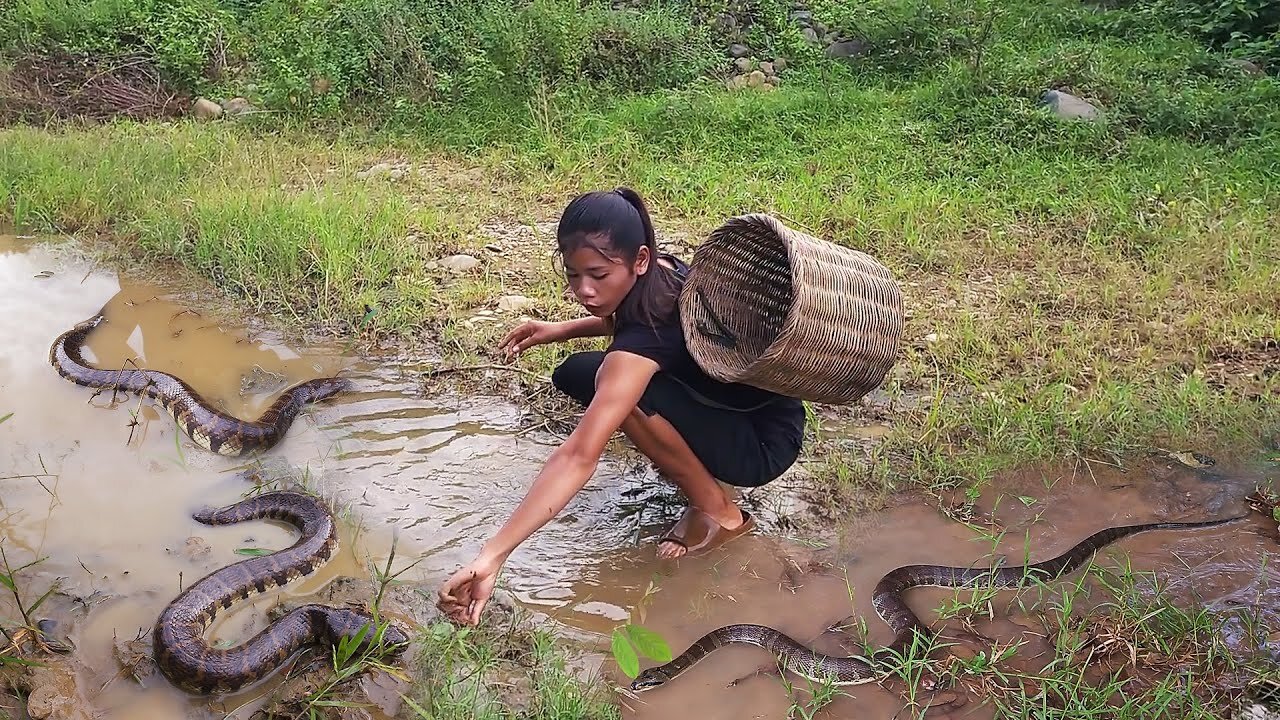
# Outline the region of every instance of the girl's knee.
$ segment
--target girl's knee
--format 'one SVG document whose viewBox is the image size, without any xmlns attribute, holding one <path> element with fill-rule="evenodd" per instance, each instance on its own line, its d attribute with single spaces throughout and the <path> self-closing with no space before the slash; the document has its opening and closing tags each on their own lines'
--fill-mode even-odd
<svg viewBox="0 0 1280 720">
<path fill-rule="evenodd" d="M 600 351 L 585 351 L 572 354 L 558 365 L 552 373 L 552 383 L 560 391 L 585 405 L 589 403 L 595 392 L 596 373 L 603 361 L 604 353 Z"/>
</svg>

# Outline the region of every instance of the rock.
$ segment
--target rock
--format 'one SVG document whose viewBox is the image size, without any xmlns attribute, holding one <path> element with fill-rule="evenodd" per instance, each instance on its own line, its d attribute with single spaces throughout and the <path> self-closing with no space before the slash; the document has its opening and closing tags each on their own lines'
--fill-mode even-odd
<svg viewBox="0 0 1280 720">
<path fill-rule="evenodd" d="M 390 171 L 389 176 L 392 181 L 398 181 L 402 180 L 405 176 L 405 170 L 401 168 L 395 168 Z"/>
<path fill-rule="evenodd" d="M 91 715 L 85 708 L 77 693 L 76 670 L 66 662 L 45 660 L 41 660 L 42 667 L 33 668 L 30 672 L 29 678 L 30 693 L 27 699 L 27 713 L 35 720 L 89 720 Z"/>
<path fill-rule="evenodd" d="M 755 70 L 747 75 L 747 83 L 749 87 L 760 87 L 765 85 L 766 76 L 761 70 Z"/>
<path fill-rule="evenodd" d="M 751 69 L 751 60 L 745 57 L 735 58 L 733 65 L 736 71 L 740 73 L 748 73 Z"/>
<path fill-rule="evenodd" d="M 226 113 L 233 116 L 249 113 L 254 110 L 248 100 L 242 97 L 235 97 L 222 103 L 221 106 Z"/>
<path fill-rule="evenodd" d="M 744 45 L 739 43 L 735 43 L 729 46 L 729 53 L 731 57 L 738 58 L 747 57 L 750 53 L 750 49 Z"/>
<path fill-rule="evenodd" d="M 200 560 L 211 553 L 211 546 L 202 537 L 196 536 L 189 536 L 186 541 L 182 553 L 185 558 L 191 561 Z"/>
<path fill-rule="evenodd" d="M 192 113 L 197 119 L 204 120 L 210 120 L 218 118 L 223 114 L 223 110 L 222 106 L 206 98 L 201 97 L 196 99 L 192 107 Z"/>
<path fill-rule="evenodd" d="M 811 27 L 804 27 L 802 34 L 808 42 L 815 44 L 819 42 L 819 37 L 815 30 Z"/>
<path fill-rule="evenodd" d="M 726 84 L 727 88 L 734 91 L 743 89 L 747 87 L 748 79 L 746 75 L 736 75 L 728 80 Z"/>
<path fill-rule="evenodd" d="M 525 296 L 519 295 L 509 295 L 499 298 L 497 305 L 499 311 L 518 313 L 535 305 L 536 301 Z"/>
<path fill-rule="evenodd" d="M 798 24 L 804 26 L 812 25 L 813 19 L 813 15 L 811 11 L 807 10 L 795 10 L 790 13 L 791 19 Z"/>
<path fill-rule="evenodd" d="M 833 43 L 827 47 L 826 54 L 829 58 L 836 59 L 843 59 L 854 58 L 863 55 L 867 51 L 868 47 L 864 41 L 856 39 L 852 39 Z"/>
<path fill-rule="evenodd" d="M 387 162 L 383 162 L 374 165 L 367 169 L 356 173 L 356 177 L 362 179 L 377 175 L 386 174 L 390 174 L 392 170 L 392 164 Z"/>
<path fill-rule="evenodd" d="M 785 59 L 786 58 L 778 57 L 774 59 L 772 64 L 776 72 L 779 73 L 783 72 L 785 70 L 787 63 Z"/>
<path fill-rule="evenodd" d="M 441 266 L 455 273 L 463 273 L 471 270 L 477 267 L 481 263 L 478 259 L 472 256 L 464 254 L 457 254 L 441 259 L 439 262 Z"/>
<path fill-rule="evenodd" d="M 1100 115 L 1100 111 L 1095 106 L 1084 100 L 1071 94 L 1055 90 L 1049 90 L 1041 95 L 1041 104 L 1046 106 L 1059 117 L 1065 119 L 1073 119 L 1096 120 Z"/>
<path fill-rule="evenodd" d="M 378 670 L 363 677 L 360 682 L 360 689 L 385 717 L 399 717 L 402 704 L 402 697 L 409 692 L 409 683 L 384 671 Z"/>
<path fill-rule="evenodd" d="M 1250 60 L 1241 58 L 1232 58 L 1227 60 L 1228 64 L 1233 66 L 1245 74 L 1252 76 L 1261 76 L 1265 73 L 1260 66 Z"/>
<path fill-rule="evenodd" d="M 775 75 L 775 67 L 773 63 L 769 62 L 761 62 L 759 70 L 769 77 Z"/>
</svg>

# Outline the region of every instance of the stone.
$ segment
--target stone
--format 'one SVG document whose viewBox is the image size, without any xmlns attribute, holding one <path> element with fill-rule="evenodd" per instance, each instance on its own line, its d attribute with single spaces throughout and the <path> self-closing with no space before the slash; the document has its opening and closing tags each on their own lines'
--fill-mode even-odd
<svg viewBox="0 0 1280 720">
<path fill-rule="evenodd" d="M 185 558 L 191 561 L 202 559 L 210 554 L 212 549 L 210 545 L 201 536 L 189 536 L 186 541 L 182 553 Z"/>
<path fill-rule="evenodd" d="M 804 27 L 802 34 L 808 42 L 816 44 L 819 40 L 818 35 L 812 27 Z"/>
<path fill-rule="evenodd" d="M 1255 76 L 1262 76 L 1264 72 L 1261 67 L 1254 62 L 1250 60 L 1242 58 L 1232 58 L 1227 60 L 1228 64 L 1235 67 L 1246 75 Z"/>
<path fill-rule="evenodd" d="M 210 120 L 219 118 L 223 113 L 222 106 L 206 98 L 200 97 L 195 100 L 192 107 L 192 113 L 197 119 L 204 120 Z"/>
<path fill-rule="evenodd" d="M 729 53 L 731 57 L 738 58 L 747 57 L 750 53 L 750 49 L 744 45 L 739 43 L 735 43 L 729 46 Z"/>
<path fill-rule="evenodd" d="M 531 298 L 520 295 L 509 295 L 499 298 L 497 303 L 498 311 L 505 312 L 519 313 L 535 305 L 536 301 Z"/>
<path fill-rule="evenodd" d="M 780 73 L 784 71 L 787 65 L 786 58 L 778 57 L 774 59 L 772 64 L 776 72 Z"/>
<path fill-rule="evenodd" d="M 734 60 L 734 68 L 740 73 L 748 73 L 751 69 L 751 59 L 744 57 L 739 57 Z"/>
<path fill-rule="evenodd" d="M 222 103 L 221 106 L 228 115 L 241 115 L 252 112 L 253 108 L 247 99 L 242 97 L 234 97 Z"/>
<path fill-rule="evenodd" d="M 463 273 L 471 270 L 477 267 L 481 263 L 478 259 L 472 256 L 464 254 L 458 254 L 443 258 L 439 262 L 441 266 L 455 273 Z"/>
<path fill-rule="evenodd" d="M 776 72 L 774 64 L 770 62 L 761 62 L 759 70 L 768 76 L 776 75 Z"/>
<path fill-rule="evenodd" d="M 727 89 L 734 91 L 743 89 L 747 87 L 748 79 L 746 75 L 736 75 L 728 80 L 726 83 Z"/>
<path fill-rule="evenodd" d="M 793 10 L 790 15 L 791 19 L 798 24 L 805 26 L 811 25 L 813 21 L 813 15 L 811 11 L 807 10 Z"/>
<path fill-rule="evenodd" d="M 829 58 L 836 59 L 844 59 L 855 58 L 862 55 L 867 51 L 868 47 L 864 41 L 856 39 L 834 42 L 827 47 L 826 54 Z"/>
<path fill-rule="evenodd" d="M 1068 93 L 1055 90 L 1046 90 L 1041 97 L 1041 104 L 1047 106 L 1057 116 L 1064 119 L 1096 120 L 1100 115 L 1098 108 L 1083 99 Z"/>
<path fill-rule="evenodd" d="M 747 75 L 747 83 L 749 87 L 760 87 L 765 85 L 766 76 L 761 70 L 755 70 Z"/>
<path fill-rule="evenodd" d="M 384 174 L 390 174 L 392 170 L 392 164 L 388 162 L 383 162 L 374 165 L 367 169 L 356 173 L 356 177 L 360 179 L 365 179 L 374 176 Z"/>
</svg>

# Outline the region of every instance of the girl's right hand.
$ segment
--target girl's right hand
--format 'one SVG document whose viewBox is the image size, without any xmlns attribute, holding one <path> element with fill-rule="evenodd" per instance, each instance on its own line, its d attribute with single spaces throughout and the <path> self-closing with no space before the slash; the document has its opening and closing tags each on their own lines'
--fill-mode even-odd
<svg viewBox="0 0 1280 720">
<path fill-rule="evenodd" d="M 499 347 L 509 359 L 512 355 L 517 355 L 524 350 L 536 345 L 554 342 L 559 339 L 557 323 L 533 320 L 529 320 L 512 329 L 502 340 Z"/>
</svg>

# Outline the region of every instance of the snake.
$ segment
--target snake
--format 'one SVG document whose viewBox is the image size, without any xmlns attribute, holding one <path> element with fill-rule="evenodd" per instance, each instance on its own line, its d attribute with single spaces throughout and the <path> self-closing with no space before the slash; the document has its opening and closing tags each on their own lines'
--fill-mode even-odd
<svg viewBox="0 0 1280 720">
<path fill-rule="evenodd" d="M 1247 516 L 1193 522 L 1157 522 L 1106 528 L 1091 535 L 1060 555 L 1034 564 L 988 568 L 951 567 L 933 564 L 906 565 L 893 569 L 881 578 L 872 593 L 872 603 L 879 616 L 894 632 L 893 640 L 886 646 L 872 651 L 868 656 L 836 657 L 814 651 L 780 630 L 765 625 L 741 623 L 722 626 L 705 634 L 672 660 L 639 673 L 630 685 L 633 692 L 650 691 L 671 681 L 717 649 L 735 644 L 759 647 L 773 654 L 780 668 L 787 669 L 811 681 L 842 686 L 863 684 L 884 677 L 894 658 L 902 657 L 917 638 L 927 641 L 932 635 L 930 628 L 917 617 L 901 595 L 911 587 L 974 588 L 1012 588 L 1021 586 L 1028 580 L 1048 581 L 1072 572 L 1103 547 L 1130 535 L 1157 529 L 1205 528 L 1238 521 Z"/>
<path fill-rule="evenodd" d="M 289 523 L 300 531 L 300 538 L 289 548 L 222 567 L 194 583 L 172 600 L 158 616 L 153 633 L 153 651 L 157 669 L 177 687 L 194 694 L 232 693 L 268 677 L 298 651 L 308 647 L 336 647 L 345 637 L 358 654 L 382 646 L 390 655 L 399 654 L 408 642 L 407 633 L 389 622 L 379 637 L 372 616 L 364 612 L 312 603 L 295 608 L 240 645 L 229 648 L 213 647 L 202 637 L 221 610 L 228 610 L 237 602 L 312 573 L 337 552 L 338 542 L 333 514 L 317 497 L 294 491 L 272 491 L 255 495 L 221 508 L 203 508 L 191 514 L 194 519 L 209 526 L 225 525 L 257 519 L 271 519 Z"/>
<path fill-rule="evenodd" d="M 105 370 L 91 366 L 82 355 L 83 346 L 92 331 L 107 319 L 101 309 L 97 314 L 79 323 L 57 337 L 50 349 L 50 362 L 62 377 L 81 386 L 133 393 L 152 398 L 170 414 L 180 430 L 201 448 L 223 456 L 236 457 L 269 450 L 283 438 L 296 417 L 307 404 L 324 400 L 350 388 L 350 380 L 338 377 L 326 377 L 306 381 L 288 388 L 256 420 L 246 421 L 219 411 L 183 380 L 165 372 L 142 369 Z"/>
</svg>

